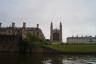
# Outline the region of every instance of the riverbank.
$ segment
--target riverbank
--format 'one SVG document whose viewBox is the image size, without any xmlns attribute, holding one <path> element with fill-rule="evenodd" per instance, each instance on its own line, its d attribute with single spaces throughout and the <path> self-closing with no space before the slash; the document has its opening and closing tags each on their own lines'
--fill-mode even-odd
<svg viewBox="0 0 96 64">
<path fill-rule="evenodd" d="M 45 47 L 47 47 L 51 49 L 55 50 L 61 53 L 72 54 L 96 54 L 96 44 L 53 44 L 49 45 L 45 45 Z"/>
<path fill-rule="evenodd" d="M 49 54 L 47 53 L 51 54 L 49 53 L 54 54 L 60 54 L 58 53 L 62 54 L 60 53 L 65 54 L 96 54 L 96 44 L 89 44 L 91 43 L 87 44 L 82 43 L 78 44 L 48 44 L 48 42 L 34 42 L 23 41 L 19 42 L 21 43 L 17 42 L 20 43 L 15 46 L 11 46 L 13 45 L 7 46 L 6 44 L 6 47 L 5 47 L 1 45 L 0 50 L 0 52 L 9 52 L 24 53 L 32 53 L 36 52 L 41 53 L 46 53 Z"/>
</svg>

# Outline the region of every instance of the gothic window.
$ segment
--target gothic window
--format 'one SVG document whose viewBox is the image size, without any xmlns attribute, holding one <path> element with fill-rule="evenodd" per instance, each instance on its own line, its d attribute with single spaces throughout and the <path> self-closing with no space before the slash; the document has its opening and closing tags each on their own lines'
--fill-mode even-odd
<svg viewBox="0 0 96 64">
<path fill-rule="evenodd" d="M 59 33 L 54 33 L 53 36 L 53 40 L 58 41 L 59 41 L 59 35 L 60 37 Z"/>
</svg>

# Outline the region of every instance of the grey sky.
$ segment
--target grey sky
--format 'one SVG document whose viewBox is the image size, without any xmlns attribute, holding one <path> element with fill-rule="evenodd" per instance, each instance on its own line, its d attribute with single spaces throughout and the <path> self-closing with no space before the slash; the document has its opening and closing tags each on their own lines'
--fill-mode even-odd
<svg viewBox="0 0 96 64">
<path fill-rule="evenodd" d="M 92 35 L 92 36 L 96 35 L 96 17 L 95 19 L 96 15 L 96 0 L 0 0 L 0 22 L 4 23 L 3 24 L 3 26 L 10 26 L 11 22 L 16 22 L 16 26 L 22 26 L 22 22 L 26 22 L 27 24 L 27 26 L 34 27 L 35 27 L 37 23 L 40 24 L 41 30 L 42 28 L 44 35 L 47 37 L 45 38 L 49 38 L 50 34 L 50 22 L 52 21 L 54 24 L 54 28 L 58 28 L 59 26 L 59 22 L 61 21 L 63 25 L 63 39 L 65 42 L 65 38 L 70 36 L 75 35 L 75 36 L 77 35 L 81 36 L 82 35 L 86 36 L 87 35 Z"/>
</svg>

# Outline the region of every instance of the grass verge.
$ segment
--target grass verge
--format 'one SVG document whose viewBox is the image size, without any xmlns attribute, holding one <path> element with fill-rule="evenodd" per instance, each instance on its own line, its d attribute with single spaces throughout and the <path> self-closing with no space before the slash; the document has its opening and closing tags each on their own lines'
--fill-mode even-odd
<svg viewBox="0 0 96 64">
<path fill-rule="evenodd" d="M 58 50 L 58 51 L 67 52 L 71 52 L 75 53 L 76 52 L 86 53 L 89 52 L 87 53 L 92 52 L 96 52 L 96 44 L 52 44 L 50 45 L 45 45 L 46 47 Z"/>
</svg>

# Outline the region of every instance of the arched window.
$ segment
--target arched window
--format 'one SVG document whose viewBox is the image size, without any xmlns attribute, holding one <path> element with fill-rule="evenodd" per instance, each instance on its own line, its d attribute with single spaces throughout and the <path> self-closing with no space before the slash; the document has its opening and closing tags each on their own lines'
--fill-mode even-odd
<svg viewBox="0 0 96 64">
<path fill-rule="evenodd" d="M 53 40 L 55 41 L 59 41 L 60 40 L 59 36 L 60 37 L 59 33 L 53 33 Z"/>
</svg>

